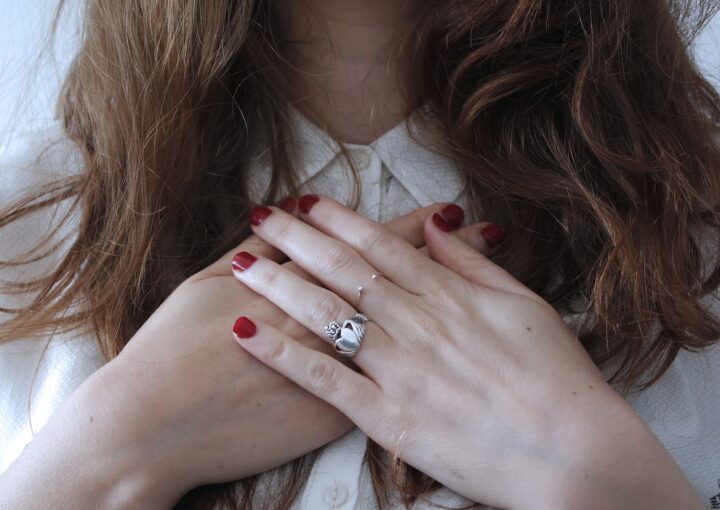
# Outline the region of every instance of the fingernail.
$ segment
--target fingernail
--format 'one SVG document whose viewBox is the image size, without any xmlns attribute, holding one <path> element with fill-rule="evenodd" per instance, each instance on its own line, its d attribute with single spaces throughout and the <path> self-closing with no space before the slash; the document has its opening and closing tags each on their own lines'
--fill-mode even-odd
<svg viewBox="0 0 720 510">
<path fill-rule="evenodd" d="M 445 219 L 439 214 L 435 213 L 432 218 L 433 222 L 437 227 L 446 232 L 450 232 L 452 230 Z"/>
<path fill-rule="evenodd" d="M 319 197 L 313 194 L 309 194 L 301 197 L 299 201 L 299 207 L 301 212 L 305 214 L 309 213 L 309 212 L 316 202 L 317 203 L 319 201 Z"/>
<path fill-rule="evenodd" d="M 232 266 L 233 270 L 238 271 L 245 271 L 258 259 L 250 253 L 242 251 L 244 252 L 239 252 L 233 257 L 232 262 Z"/>
<path fill-rule="evenodd" d="M 450 230 L 455 230 L 459 228 L 463 223 L 464 219 L 464 212 L 463 208 L 455 204 L 450 204 L 443 208 L 440 213 L 446 223 L 450 228 Z"/>
<path fill-rule="evenodd" d="M 238 338 L 244 339 L 248 339 L 254 336 L 257 330 L 256 325 L 248 317 L 242 316 L 235 321 L 233 328 L 233 331 Z"/>
<path fill-rule="evenodd" d="M 482 229 L 481 233 L 485 240 L 488 247 L 492 248 L 496 246 L 502 242 L 506 237 L 506 232 L 500 225 L 494 224 L 489 224 Z"/>
<path fill-rule="evenodd" d="M 265 206 L 258 206 L 251 209 L 250 214 L 250 223 L 255 226 L 259 226 L 272 212 L 272 210 Z"/>
<path fill-rule="evenodd" d="M 297 200 L 293 197 L 286 197 L 285 199 L 280 202 L 279 207 L 285 211 L 292 214 L 297 206 Z"/>
</svg>

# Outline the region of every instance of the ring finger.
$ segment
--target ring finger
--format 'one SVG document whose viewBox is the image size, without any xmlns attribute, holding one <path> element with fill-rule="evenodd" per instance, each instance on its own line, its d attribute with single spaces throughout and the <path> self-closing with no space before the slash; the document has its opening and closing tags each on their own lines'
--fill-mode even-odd
<svg viewBox="0 0 720 510">
<path fill-rule="evenodd" d="M 351 305 L 332 292 L 309 282 L 276 262 L 266 258 L 241 251 L 234 260 L 233 273 L 235 277 L 254 291 L 263 296 L 283 310 L 291 317 L 319 336 L 332 343 L 325 333 L 325 327 L 334 321 L 342 325 L 343 321 L 354 316 L 356 311 Z M 378 362 L 387 362 L 391 341 L 387 334 L 369 317 L 360 349 L 352 359 L 362 370 L 377 373 L 373 368 L 378 366 Z"/>
</svg>

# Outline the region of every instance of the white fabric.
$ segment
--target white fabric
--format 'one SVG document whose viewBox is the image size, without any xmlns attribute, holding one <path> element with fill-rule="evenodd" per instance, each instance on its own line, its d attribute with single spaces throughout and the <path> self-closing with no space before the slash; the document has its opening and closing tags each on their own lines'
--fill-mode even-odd
<svg viewBox="0 0 720 510">
<path fill-rule="evenodd" d="M 682 351 L 658 384 L 627 399 L 670 452 L 701 495 L 708 508 L 720 508 L 720 343 L 704 352 L 695 354 Z M 45 424 L 55 408 L 90 374 L 103 364 L 92 335 L 53 336 L 30 390 L 38 358 L 46 343 L 44 339 L 20 339 L 0 347 L 0 473 L 8 467 L 32 438 L 31 425 L 36 431 Z M 359 168 L 362 187 L 359 211 L 376 221 L 385 221 L 418 207 L 441 201 L 463 203 L 461 180 L 452 163 L 411 138 L 402 123 L 371 144 L 347 146 Z M 362 462 L 366 438 L 363 432 L 355 428 L 325 447 L 314 465 L 309 480 L 292 510 L 318 510 L 322 509 L 363 510 L 376 508 L 367 469 Z M 0 160 L 0 199 L 4 204 L 22 191 L 61 173 L 79 168 L 77 155 L 56 125 L 47 129 L 15 138 L 4 148 Z M 298 136 L 295 140 L 298 150 L 297 160 L 304 180 L 302 191 L 328 194 L 346 202 L 350 202 L 352 179 L 343 158 L 338 157 L 337 146 L 325 133 L 295 112 Z M 0 229 L 0 259 L 5 260 L 43 235 L 53 220 L 48 213 L 23 220 L 10 228 Z M 258 150 L 251 167 L 250 189 L 255 198 L 261 197 L 268 180 L 267 154 Z M 1 279 L 40 274 L 54 259 L 22 269 L 0 272 Z M 444 488 L 431 498 L 442 505 L 460 506 L 470 501 Z M 20 301 L 14 296 L 0 296 L 0 306 L 16 306 Z M 61 141 L 37 159 L 42 148 L 55 140 Z M 415 508 L 433 508 L 430 504 L 420 503 Z M 72 234 L 73 224 L 63 231 Z"/>
</svg>

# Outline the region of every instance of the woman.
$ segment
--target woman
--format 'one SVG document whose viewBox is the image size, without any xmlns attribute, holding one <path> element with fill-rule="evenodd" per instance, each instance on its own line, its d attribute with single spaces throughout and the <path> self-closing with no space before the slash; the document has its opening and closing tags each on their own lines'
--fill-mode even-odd
<svg viewBox="0 0 720 510">
<path fill-rule="evenodd" d="M 720 98 L 694 66 L 685 46 L 701 23 L 687 13 L 710 14 L 717 5 L 686 12 L 676 3 L 623 1 L 379 2 L 289 0 L 284 2 L 89 2 L 83 47 L 65 83 L 60 107 L 65 135 L 77 145 L 81 170 L 13 204 L 1 215 L 3 229 L 42 207 L 63 204 L 60 226 L 76 236 L 47 274 L 6 291 L 34 291 L 33 300 L 15 308 L 0 333 L 4 342 L 78 329 L 97 342 L 107 363 L 78 385 L 0 479 L 0 502 L 12 508 L 187 508 L 340 508 L 468 506 L 574 508 L 711 508 L 717 505 L 720 449 L 718 378 L 720 325 L 710 306 L 720 275 L 717 254 Z M 35 247 L 4 266 L 10 271 L 43 252 Z"/>
</svg>

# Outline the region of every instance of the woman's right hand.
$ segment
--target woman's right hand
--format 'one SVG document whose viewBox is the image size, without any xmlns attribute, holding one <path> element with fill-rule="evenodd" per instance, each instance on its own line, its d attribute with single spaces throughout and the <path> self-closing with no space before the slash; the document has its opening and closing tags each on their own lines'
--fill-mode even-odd
<svg viewBox="0 0 720 510">
<path fill-rule="evenodd" d="M 88 478 L 83 497 L 88 497 L 88 509 L 152 501 L 160 507 L 171 506 L 187 491 L 199 485 L 235 480 L 279 466 L 332 441 L 355 426 L 346 416 L 236 347 L 230 328 L 237 315 L 250 314 L 274 325 L 298 341 L 351 364 L 350 360 L 335 354 L 330 344 L 307 330 L 274 305 L 238 282 L 231 273 L 231 259 L 237 251 L 248 251 L 279 260 L 284 256 L 254 236 L 178 286 L 137 332 L 120 354 L 87 379 L 58 410 L 0 482 L 1 503 L 15 471 L 33 457 L 51 467 L 53 455 L 70 467 L 75 463 L 93 468 L 84 475 L 73 466 L 71 483 L 82 484 L 78 478 Z M 443 208 L 438 205 L 417 210 L 387 225 L 419 247 L 423 241 L 422 226 L 426 217 Z M 476 224 L 461 231 L 461 235 L 477 247 L 483 246 L 479 229 L 485 224 Z M 34 491 L 47 482 L 35 469 Z M 83 508 L 76 496 L 66 501 L 68 508 Z M 53 493 L 54 508 L 64 508 Z M 92 497 L 92 485 L 104 488 Z M 49 476 L 59 479 L 56 469 Z"/>
</svg>

